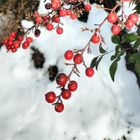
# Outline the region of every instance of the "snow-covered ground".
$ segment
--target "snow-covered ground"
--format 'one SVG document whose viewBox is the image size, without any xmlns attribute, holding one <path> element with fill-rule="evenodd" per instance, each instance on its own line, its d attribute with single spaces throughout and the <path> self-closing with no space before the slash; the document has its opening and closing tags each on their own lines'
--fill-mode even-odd
<svg viewBox="0 0 140 140">
<path fill-rule="evenodd" d="M 44 99 L 45 92 L 52 90 L 59 92 L 56 88 L 56 83 L 48 81 L 48 75 L 47 70 L 50 65 L 57 65 L 60 72 L 64 72 L 69 73 L 71 67 L 65 67 L 64 62 L 63 53 L 68 49 L 83 47 L 89 39 L 91 34 L 87 32 L 81 33 L 80 28 L 86 26 L 90 28 L 94 27 L 94 23 L 100 23 L 106 14 L 103 10 L 98 10 L 93 6 L 92 10 L 89 16 L 89 19 L 87 23 L 83 23 L 76 21 L 72 21 L 66 18 L 63 20 L 64 24 L 64 34 L 61 36 L 57 36 L 55 32 L 48 32 L 44 29 L 42 29 L 42 33 L 40 37 L 34 40 L 33 44 L 42 52 L 43 52 L 46 59 L 43 69 L 35 69 L 31 60 L 31 49 L 26 50 L 20 49 L 17 54 L 6 53 L 6 51 L 3 47 L 0 52 L 0 104 L 1 108 L 0 115 L 0 140 L 102 140 L 105 138 L 111 138 L 111 140 L 116 140 L 124 135 L 128 136 L 128 140 L 140 140 L 140 91 L 137 84 L 135 75 L 129 71 L 126 70 L 125 63 L 123 57 L 119 64 L 119 68 L 116 75 L 116 80 L 114 84 L 111 80 L 108 70 L 110 62 L 109 58 L 111 54 L 105 57 L 99 66 L 99 70 L 95 72 L 95 76 L 92 78 L 87 78 L 84 73 L 84 67 L 80 65 L 81 74 L 80 78 L 73 76 L 73 78 L 77 80 L 79 84 L 78 90 L 73 94 L 71 99 L 65 102 L 65 111 L 62 113 L 56 113 L 51 105 L 47 104 Z M 108 46 L 111 51 L 115 45 L 110 42 L 111 33 L 110 29 L 111 25 L 107 23 L 102 29 L 102 33 Z M 98 46 L 92 46 L 93 55 L 85 54 L 86 60 L 88 64 L 98 50 Z M 133 130 L 131 134 L 127 134 L 127 131 L 132 128 Z M 23 25 L 30 26 L 31 23 L 24 22 Z M 40 8 L 42 13 L 41 3 Z"/>
</svg>

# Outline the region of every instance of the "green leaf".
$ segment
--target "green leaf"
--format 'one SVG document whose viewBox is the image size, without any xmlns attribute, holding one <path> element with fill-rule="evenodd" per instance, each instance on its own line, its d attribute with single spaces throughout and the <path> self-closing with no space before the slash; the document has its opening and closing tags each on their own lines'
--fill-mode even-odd
<svg viewBox="0 0 140 140">
<path fill-rule="evenodd" d="M 135 49 L 133 50 L 137 50 L 140 46 L 140 39 L 138 39 L 134 44 L 133 48 Z"/>
<path fill-rule="evenodd" d="M 96 62 L 98 58 L 99 57 L 94 57 L 91 62 L 90 67 L 92 67 L 92 68 L 96 66 Z"/>
<path fill-rule="evenodd" d="M 135 53 L 129 56 L 128 61 L 128 63 L 135 63 L 136 61 L 140 56 L 140 55 L 137 51 L 137 53 Z"/>
<path fill-rule="evenodd" d="M 102 48 L 102 45 L 100 45 L 99 48 L 100 53 L 105 53 L 107 51 Z"/>
<path fill-rule="evenodd" d="M 140 36 L 137 35 L 133 33 L 129 34 L 128 33 L 125 37 L 126 42 L 129 43 L 133 42 L 139 39 L 140 39 Z"/>
<path fill-rule="evenodd" d="M 117 45 L 121 44 L 120 37 L 117 35 L 113 35 L 111 39 L 114 44 L 119 44 Z"/>
<path fill-rule="evenodd" d="M 98 70 L 98 66 L 104 55 L 103 55 L 100 57 L 99 58 L 96 63 L 96 70 Z"/>
<path fill-rule="evenodd" d="M 139 77 L 140 79 L 140 56 L 136 61 L 135 66 L 135 70 L 137 74 Z"/>
<path fill-rule="evenodd" d="M 116 60 L 111 64 L 111 65 L 109 70 L 110 74 L 112 80 L 114 81 L 116 72 L 118 67 L 118 64 Z"/>
</svg>

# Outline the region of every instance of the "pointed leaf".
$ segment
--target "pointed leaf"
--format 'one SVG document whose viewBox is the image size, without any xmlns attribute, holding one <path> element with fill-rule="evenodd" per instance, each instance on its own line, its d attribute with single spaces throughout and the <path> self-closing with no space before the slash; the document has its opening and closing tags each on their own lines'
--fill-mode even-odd
<svg viewBox="0 0 140 140">
<path fill-rule="evenodd" d="M 121 44 L 120 37 L 117 35 L 113 35 L 111 39 L 114 44 L 119 44 L 117 45 Z"/>
<path fill-rule="evenodd" d="M 111 64 L 111 65 L 109 70 L 110 74 L 112 80 L 114 81 L 116 72 L 118 67 L 118 64 L 116 60 Z"/>
<path fill-rule="evenodd" d="M 92 67 L 92 68 L 96 66 L 96 64 L 98 57 L 94 57 L 91 62 L 90 67 Z"/>
</svg>

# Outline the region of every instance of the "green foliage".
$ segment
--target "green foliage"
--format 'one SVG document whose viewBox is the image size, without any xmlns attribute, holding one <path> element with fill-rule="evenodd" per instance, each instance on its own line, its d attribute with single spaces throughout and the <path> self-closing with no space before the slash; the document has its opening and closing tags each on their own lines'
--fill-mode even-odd
<svg viewBox="0 0 140 140">
<path fill-rule="evenodd" d="M 136 41 L 139 39 L 140 39 L 140 35 L 139 37 L 137 34 L 132 33 L 130 34 L 126 34 L 128 35 L 124 36 L 126 42 L 129 43 Z"/>
<path fill-rule="evenodd" d="M 118 61 L 116 59 L 111 65 L 109 70 L 110 74 L 111 77 L 114 82 L 115 75 L 118 67 Z"/>
</svg>

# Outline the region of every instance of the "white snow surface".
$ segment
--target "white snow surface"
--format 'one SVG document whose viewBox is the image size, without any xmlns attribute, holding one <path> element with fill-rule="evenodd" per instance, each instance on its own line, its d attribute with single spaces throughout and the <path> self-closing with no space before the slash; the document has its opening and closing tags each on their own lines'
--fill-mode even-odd
<svg viewBox="0 0 140 140">
<path fill-rule="evenodd" d="M 72 21 L 67 18 L 63 19 L 64 27 L 64 35 L 58 35 L 54 32 L 49 32 L 44 29 L 41 29 L 42 32 L 40 37 L 36 38 L 32 35 L 34 39 L 34 45 L 42 52 L 43 52 L 46 59 L 43 69 L 35 69 L 31 60 L 31 49 L 26 50 L 20 49 L 16 54 L 7 53 L 4 47 L 0 50 L 0 104 L 1 108 L 0 115 L 0 140 L 102 140 L 105 138 L 109 138 L 112 140 L 116 140 L 124 135 L 128 136 L 128 140 L 140 140 L 140 91 L 136 81 L 135 75 L 126 69 L 124 58 L 121 59 L 117 73 L 115 82 L 113 84 L 108 71 L 110 63 L 110 54 L 104 58 L 99 66 L 99 70 L 95 72 L 94 78 L 87 78 L 85 75 L 85 70 L 84 66 L 79 66 L 79 70 L 81 71 L 80 78 L 75 75 L 71 77 L 78 81 L 78 90 L 74 92 L 71 99 L 67 101 L 64 101 L 65 109 L 63 113 L 56 113 L 53 108 L 53 106 L 47 103 L 44 98 L 44 94 L 48 91 L 54 91 L 59 94 L 60 90 L 56 88 L 56 82 L 49 82 L 47 70 L 50 65 L 57 65 L 60 72 L 64 72 L 68 74 L 71 69 L 71 66 L 65 66 L 63 62 L 66 62 L 63 57 L 64 52 L 69 49 L 84 47 L 92 34 L 88 32 L 81 32 L 81 27 L 85 27 L 93 28 L 95 23 L 100 23 L 107 13 L 102 10 L 96 9 L 94 4 L 90 13 L 89 18 L 87 23 L 83 23 L 78 21 Z M 107 22 L 101 31 L 105 39 L 106 45 L 111 51 L 115 45 L 111 43 L 111 30 L 110 32 L 111 25 Z M 93 54 L 85 54 L 85 59 L 87 66 L 98 51 L 98 45 L 91 45 Z M 23 20 L 23 26 L 30 26 L 33 24 Z M 126 134 L 129 127 L 133 129 L 132 134 Z M 43 13 L 42 7 L 43 3 L 40 6 L 39 11 Z"/>
</svg>

